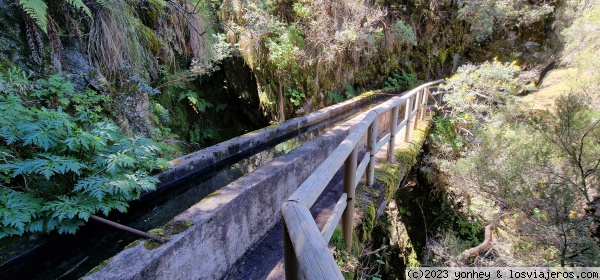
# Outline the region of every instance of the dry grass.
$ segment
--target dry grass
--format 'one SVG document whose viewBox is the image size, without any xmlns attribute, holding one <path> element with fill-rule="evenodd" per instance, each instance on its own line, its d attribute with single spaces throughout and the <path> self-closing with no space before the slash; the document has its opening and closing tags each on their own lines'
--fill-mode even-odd
<svg viewBox="0 0 600 280">
<path fill-rule="evenodd" d="M 140 23 L 136 17 L 132 16 L 134 12 L 128 5 L 120 1 L 114 1 L 112 5 L 108 8 L 101 8 L 95 15 L 94 21 L 90 33 L 90 38 L 88 49 L 90 54 L 109 76 L 114 76 L 118 71 L 120 67 L 127 63 L 132 65 L 147 66 L 154 61 L 146 40 L 142 35 L 139 29 Z"/>
<path fill-rule="evenodd" d="M 543 81 L 538 90 L 519 99 L 519 104 L 523 110 L 534 111 L 543 111 L 550 110 L 554 105 L 554 101 L 559 97 L 567 94 L 571 89 L 569 82 L 577 72 L 575 69 L 568 68 L 564 69 L 556 69 L 549 72 Z"/>
</svg>

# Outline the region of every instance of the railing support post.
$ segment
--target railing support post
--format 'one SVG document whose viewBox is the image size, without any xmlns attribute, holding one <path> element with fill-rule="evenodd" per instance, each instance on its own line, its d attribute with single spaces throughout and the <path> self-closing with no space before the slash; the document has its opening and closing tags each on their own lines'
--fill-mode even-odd
<svg viewBox="0 0 600 280">
<path fill-rule="evenodd" d="M 422 121 L 425 119 L 425 115 L 428 107 L 429 98 L 430 94 L 429 91 L 429 87 L 425 87 L 423 90 L 423 100 L 422 104 L 423 104 L 421 113 L 420 118 L 421 122 Z"/>
<path fill-rule="evenodd" d="M 411 121 L 410 117 L 412 110 L 412 102 L 411 98 L 408 98 L 405 105 L 405 118 L 406 122 L 405 129 L 404 142 L 408 142 L 409 141 L 410 129 L 410 125 Z"/>
<path fill-rule="evenodd" d="M 388 162 L 392 162 L 394 158 L 394 150 L 397 131 L 398 121 L 399 110 L 399 106 L 394 106 L 396 107 L 393 107 L 391 112 L 390 133 L 390 139 L 388 149 Z"/>
<path fill-rule="evenodd" d="M 421 103 L 423 90 L 419 90 L 415 95 L 415 103 L 414 101 L 415 110 L 414 110 L 416 113 L 414 117 L 413 129 L 417 129 L 419 118 L 420 111 L 422 108 Z"/>
<path fill-rule="evenodd" d="M 366 186 L 373 186 L 375 177 L 375 158 L 377 142 L 378 126 L 379 118 L 377 117 L 370 126 L 368 132 L 368 149 L 370 152 L 370 156 L 369 163 L 367 168 L 366 181 Z"/>
<path fill-rule="evenodd" d="M 285 220 L 282 219 L 283 233 L 284 256 L 284 260 L 285 276 L 286 280 L 295 280 L 300 278 L 298 266 L 298 261 L 296 257 L 293 245 L 289 234 L 288 229 L 285 223 Z"/>
<path fill-rule="evenodd" d="M 344 191 L 347 195 L 347 205 L 342 216 L 342 232 L 346 247 L 346 251 L 350 254 L 352 246 L 352 241 L 353 221 L 355 201 L 354 202 L 355 195 L 355 191 L 356 181 L 355 183 L 357 164 L 357 154 L 358 150 L 356 146 L 345 161 L 344 174 Z"/>
</svg>

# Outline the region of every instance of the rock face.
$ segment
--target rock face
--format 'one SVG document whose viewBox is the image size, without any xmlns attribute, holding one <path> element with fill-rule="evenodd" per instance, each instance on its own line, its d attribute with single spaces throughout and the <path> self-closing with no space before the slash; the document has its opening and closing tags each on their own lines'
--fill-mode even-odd
<svg viewBox="0 0 600 280">
<path fill-rule="evenodd" d="M 267 121 L 260 108 L 254 75 L 239 56 L 230 57 L 220 62 L 216 61 L 211 73 L 196 77 L 185 77 L 174 87 L 168 86 L 160 88 L 160 92 L 153 91 L 152 87 L 177 80 L 179 74 L 185 75 L 191 59 L 185 55 L 186 49 L 172 42 L 176 32 L 183 27 L 170 18 L 175 13 L 169 5 L 162 6 L 152 1 L 152 11 L 159 13 L 154 17 L 144 14 L 136 15 L 127 11 L 108 11 L 97 5 L 88 5 L 95 16 L 95 22 L 111 23 L 108 19 L 117 20 L 117 15 L 123 17 L 126 22 L 142 22 L 142 26 L 135 27 L 142 33 L 132 37 L 130 42 L 114 42 L 124 49 L 138 47 L 160 47 L 172 56 L 173 60 L 162 60 L 161 76 L 156 73 L 157 69 L 141 69 L 133 64 L 135 60 L 147 60 L 152 65 L 158 65 L 157 57 L 132 58 L 133 52 L 119 54 L 133 60 L 119 66 L 119 71 L 110 71 L 102 67 L 106 62 L 99 61 L 97 46 L 105 42 L 92 44 L 78 34 L 83 29 L 93 30 L 99 27 L 84 20 L 76 23 L 71 20 L 77 13 L 68 6 L 48 8 L 48 17 L 58 29 L 54 38 L 50 31 L 46 34 L 31 20 L 18 4 L 0 0 L 0 72 L 15 66 L 32 75 L 31 81 L 53 74 L 62 74 L 76 85 L 76 90 L 80 92 L 91 89 L 110 97 L 111 101 L 104 109 L 105 115 L 116 121 L 127 134 L 155 137 L 159 127 L 170 129 L 173 138 L 187 142 L 200 142 L 204 145 L 210 145 L 267 125 Z M 181 100 L 180 94 L 189 90 L 195 92 L 199 98 L 213 104 L 212 110 L 199 113 L 191 108 L 186 100 Z M 158 124 L 153 112 L 156 103 L 166 108 L 171 122 Z M 160 22 L 168 27 L 160 27 L 147 20 L 160 18 Z M 190 134 L 194 129 L 196 134 L 206 133 L 202 137 L 194 139 Z M 116 15 L 108 18 L 97 18 L 106 14 Z M 64 18 L 60 18 L 61 9 L 65 9 Z M 129 10 L 137 7 L 124 5 Z M 162 28 L 171 31 L 164 34 Z M 110 25 L 102 28 L 117 28 Z M 115 40 L 122 38 L 115 34 Z M 184 45 L 190 42 L 176 42 Z M 213 34 L 206 34 L 207 39 Z M 110 32 L 123 31 L 117 29 Z M 222 130 L 218 133 L 209 132 Z"/>
<path fill-rule="evenodd" d="M 227 91 L 229 98 L 230 104 L 237 104 L 241 115 L 245 116 L 250 123 L 255 126 L 263 126 L 266 122 L 266 118 L 259 109 L 260 103 L 258 92 L 256 85 L 256 80 L 250 68 L 246 65 L 244 63 L 242 58 L 237 56 L 224 60 L 222 66 L 227 82 Z"/>
<path fill-rule="evenodd" d="M 16 66 L 25 70 L 35 76 L 56 73 L 68 75 L 78 88 L 83 89 L 90 85 L 97 90 L 106 90 L 105 80 L 99 70 L 91 64 L 82 51 L 85 47 L 70 36 L 61 37 L 59 42 L 53 47 L 47 36 L 35 26 L 28 27 L 25 13 L 15 4 L 9 5 L 5 0 L 0 0 L 0 46 L 0 69 Z M 55 51 L 55 47 L 60 47 L 59 53 Z M 36 61 L 35 56 L 39 56 L 40 61 Z"/>
<path fill-rule="evenodd" d="M 3 30 L 0 33 L 0 65 L 12 66 L 13 65 L 26 65 L 26 49 L 23 44 L 21 36 L 22 32 L 20 25 L 21 18 L 15 13 L 13 8 L 9 7 L 6 1 L 0 0 L 0 30 Z"/>
</svg>

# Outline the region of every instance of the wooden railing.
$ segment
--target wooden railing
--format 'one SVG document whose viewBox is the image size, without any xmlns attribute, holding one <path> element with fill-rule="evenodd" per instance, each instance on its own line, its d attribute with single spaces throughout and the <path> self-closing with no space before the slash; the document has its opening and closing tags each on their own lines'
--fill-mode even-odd
<svg viewBox="0 0 600 280">
<path fill-rule="evenodd" d="M 394 160 L 394 148 L 398 132 L 405 128 L 405 132 L 402 136 L 402 141 L 408 141 L 411 129 L 416 129 L 419 118 L 424 119 L 429 99 L 433 97 L 429 89 L 438 85 L 444 80 L 437 80 L 420 86 L 401 96 L 392 99 L 374 108 L 357 124 L 352 128 L 349 134 L 341 143 L 293 194 L 289 198 L 281 207 L 283 218 L 284 258 L 286 279 L 343 279 L 341 272 L 334 259 L 327 245 L 338 223 L 342 219 L 342 232 L 346 247 L 346 251 L 350 252 L 352 241 L 355 189 L 366 170 L 366 186 L 372 186 L 375 178 L 375 163 L 374 156 L 384 145 L 389 144 L 387 157 L 388 161 Z M 309 210 L 343 164 L 344 167 L 343 193 L 336 204 L 331 215 L 320 232 Z M 377 141 L 379 117 L 391 111 L 389 132 Z M 367 135 L 367 151 L 358 165 L 357 160 L 360 140 Z M 399 113 L 402 106 L 404 115 L 403 119 L 398 125 Z"/>
</svg>

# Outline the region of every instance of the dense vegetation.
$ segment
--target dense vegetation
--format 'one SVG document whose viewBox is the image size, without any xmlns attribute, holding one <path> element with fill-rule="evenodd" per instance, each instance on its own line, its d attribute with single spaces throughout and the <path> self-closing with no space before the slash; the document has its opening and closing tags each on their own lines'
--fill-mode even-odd
<svg viewBox="0 0 600 280">
<path fill-rule="evenodd" d="M 454 199 L 462 205 L 457 211 L 473 220 L 471 227 L 493 226 L 493 242 L 482 252 L 468 254 L 466 250 L 479 244 L 483 240 L 475 238 L 470 239 L 457 232 L 442 230 L 430 239 L 426 247 L 434 254 L 433 261 L 436 265 L 469 266 L 598 266 L 600 251 L 598 229 L 597 201 L 600 188 L 600 108 L 598 92 L 600 81 L 596 56 L 600 45 L 597 29 L 589 28 L 598 23 L 598 6 L 591 5 L 581 10 L 579 18 L 563 32 L 565 39 L 564 65 L 572 68 L 574 75 L 561 78 L 570 80 L 548 110 L 542 110 L 520 100 L 515 95 L 532 89 L 519 78 L 525 76 L 514 62 L 491 61 L 476 65 L 469 64 L 461 67 L 441 88 L 446 91 L 444 113 L 437 117 L 429 145 L 431 152 L 425 159 L 423 169 L 433 186 L 449 191 Z M 541 89 L 540 94 L 548 91 Z"/>
<path fill-rule="evenodd" d="M 446 106 L 436 120 L 429 146 L 432 150 L 423 167 L 434 185 L 465 199 L 460 213 L 471 217 L 471 228 L 492 223 L 499 238 L 492 257 L 478 258 L 460 256 L 463 250 L 482 240 L 467 239 L 453 232 L 440 232 L 427 247 L 435 254 L 436 264 L 459 265 L 597 265 L 598 245 L 590 206 L 596 202 L 599 181 L 598 68 L 597 60 L 599 12 L 594 1 L 507 1 L 383 0 L 361 1 L 146 0 L 142 1 L 88 0 L 0 0 L 0 160 L 0 237 L 36 232 L 72 233 L 93 214 L 127 210 L 127 203 L 158 183 L 150 174 L 167 167 L 161 157 L 172 158 L 268 124 L 282 121 L 355 96 L 368 87 L 410 88 L 423 81 L 454 74 L 444 85 Z M 578 69 L 568 92 L 551 111 L 529 110 L 515 96 L 533 91 L 541 70 L 564 48 L 562 64 Z M 501 251 L 502 244 L 512 244 L 509 251 Z"/>
<path fill-rule="evenodd" d="M 139 197 L 142 192 L 153 190 L 158 180 L 149 173 L 167 167 L 167 163 L 157 156 L 158 148 L 152 141 L 138 136 L 132 137 L 124 136 L 114 122 L 99 115 L 102 110 L 101 104 L 108 100 L 92 90 L 84 93 L 75 91 L 73 84 L 56 75 L 31 83 L 24 72 L 14 68 L 9 70 L 6 76 L 0 74 L 0 113 L 2 120 L 0 127 L 0 138 L 4 141 L 0 146 L 0 217 L 1 223 L 0 238 L 27 232 L 49 232 L 57 229 L 59 233 L 74 233 L 90 216 L 100 212 L 106 215 L 114 209 L 124 213 L 128 207 L 128 202 Z"/>
</svg>

